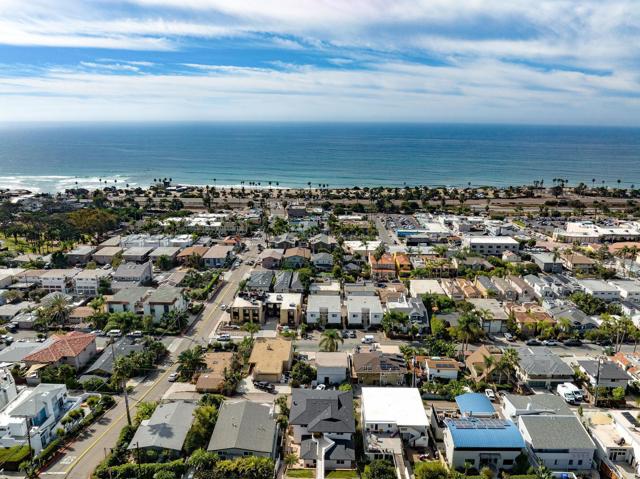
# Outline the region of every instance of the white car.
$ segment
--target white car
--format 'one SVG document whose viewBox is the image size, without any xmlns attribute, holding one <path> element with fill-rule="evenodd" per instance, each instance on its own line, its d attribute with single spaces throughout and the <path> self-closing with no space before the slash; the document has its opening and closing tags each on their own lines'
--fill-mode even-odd
<svg viewBox="0 0 640 479">
<path fill-rule="evenodd" d="M 550 340 L 546 340 L 542 341 L 542 344 L 545 346 L 559 346 L 560 344 L 560 342 L 554 339 L 548 339 Z"/>
<path fill-rule="evenodd" d="M 178 379 L 179 375 L 177 372 L 173 372 L 175 373 L 171 373 L 168 377 L 168 381 L 170 382 L 174 382 Z"/>
<path fill-rule="evenodd" d="M 373 344 L 375 341 L 375 339 L 373 335 L 365 335 L 361 340 L 362 343 L 365 344 Z"/>
<path fill-rule="evenodd" d="M 222 333 L 217 336 L 217 341 L 222 342 L 231 341 L 231 337 L 230 334 L 226 333 Z"/>
<path fill-rule="evenodd" d="M 485 389 L 485 394 L 487 398 L 491 401 L 494 401 L 496 398 L 494 391 L 491 389 Z"/>
<path fill-rule="evenodd" d="M 315 389 L 318 390 L 326 390 L 326 385 L 324 384 L 319 384 L 321 385 L 317 385 Z"/>
<path fill-rule="evenodd" d="M 220 308 L 222 311 L 226 311 L 227 307 L 227 305 L 226 304 L 222 304 L 221 303 Z"/>
</svg>

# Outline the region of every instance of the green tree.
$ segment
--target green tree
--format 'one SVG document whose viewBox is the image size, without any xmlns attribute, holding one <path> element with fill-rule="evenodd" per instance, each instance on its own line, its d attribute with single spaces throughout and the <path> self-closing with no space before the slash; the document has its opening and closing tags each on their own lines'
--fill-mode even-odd
<svg viewBox="0 0 640 479">
<path fill-rule="evenodd" d="M 242 327 L 242 329 L 250 334 L 251 341 L 252 340 L 253 340 L 256 333 L 260 332 L 260 325 L 251 321 L 252 322 L 245 323 Z"/>
<path fill-rule="evenodd" d="M 178 364 L 177 370 L 183 379 L 190 379 L 194 373 L 207 366 L 204 358 L 205 350 L 199 344 L 190 349 L 187 349 L 180 353 L 177 360 Z"/>
<path fill-rule="evenodd" d="M 322 333 L 319 345 L 321 351 L 330 352 L 337 352 L 340 344 L 344 343 L 344 340 L 337 330 L 333 329 L 327 329 Z"/>
<path fill-rule="evenodd" d="M 415 479 L 449 479 L 449 471 L 444 465 L 439 462 L 433 461 L 427 462 L 421 462 L 416 464 L 414 469 Z"/>
<path fill-rule="evenodd" d="M 298 361 L 293 367 L 291 373 L 292 382 L 295 384 L 309 384 L 316 379 L 317 373 L 316 369 L 309 364 L 302 361 Z"/>
<path fill-rule="evenodd" d="M 198 449 L 206 448 L 213 432 L 217 420 L 218 410 L 214 405 L 201 405 L 194 411 L 194 420 L 185 440 L 184 450 L 189 453 Z"/>
<path fill-rule="evenodd" d="M 210 452 L 203 448 L 198 448 L 190 454 L 187 460 L 187 466 L 194 468 L 196 474 L 201 472 L 208 471 L 212 470 L 214 466 L 218 460 L 218 456 L 215 452 Z"/>
<path fill-rule="evenodd" d="M 462 351 L 463 357 L 466 352 L 469 343 L 474 341 L 482 335 L 481 321 L 479 316 L 474 310 L 461 315 L 459 319 L 458 324 L 454 329 L 455 334 L 458 340 L 462 342 Z"/>
<path fill-rule="evenodd" d="M 544 466 L 539 466 L 539 467 L 535 469 L 535 473 L 536 479 L 553 479 L 553 474 L 549 469 Z"/>
<path fill-rule="evenodd" d="M 365 466 L 363 475 L 363 479 L 396 479 L 396 473 L 394 465 L 388 461 L 377 459 Z"/>
</svg>

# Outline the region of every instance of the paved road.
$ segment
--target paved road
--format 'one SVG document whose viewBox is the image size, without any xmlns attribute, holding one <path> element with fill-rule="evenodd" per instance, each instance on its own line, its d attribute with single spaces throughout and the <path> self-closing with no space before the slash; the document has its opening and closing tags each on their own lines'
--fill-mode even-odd
<svg viewBox="0 0 640 479">
<path fill-rule="evenodd" d="M 240 282 L 251 267 L 243 265 L 227 274 L 226 283 L 214 298 L 207 305 L 200 317 L 182 337 L 175 338 L 169 347 L 171 358 L 151 376 L 146 378 L 136 386 L 134 391 L 129 397 L 133 417 L 135 413 L 135 406 L 142 401 L 160 400 L 172 384 L 167 381 L 167 376 L 176 370 L 175 360 L 181 352 L 193 346 L 194 343 L 205 344 L 214 333 L 224 315 L 220 308 L 220 304 L 229 304 L 237 291 Z M 126 423 L 126 412 L 123 399 L 120 397 L 115 408 L 109 411 L 99 422 L 95 424 L 41 475 L 45 477 L 54 477 L 80 479 L 89 478 L 94 469 L 104 458 L 109 449 L 114 446 L 121 430 Z M 254 259 L 258 253 L 253 247 L 244 255 L 246 259 Z"/>
</svg>

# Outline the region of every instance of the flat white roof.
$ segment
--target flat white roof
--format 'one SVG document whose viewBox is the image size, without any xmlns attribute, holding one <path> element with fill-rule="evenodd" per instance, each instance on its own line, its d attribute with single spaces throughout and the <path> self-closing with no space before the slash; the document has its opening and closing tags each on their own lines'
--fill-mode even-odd
<svg viewBox="0 0 640 479">
<path fill-rule="evenodd" d="M 445 293 L 437 279 L 411 279 L 410 282 L 410 291 L 412 296 L 416 297 L 427 293 L 444 295 Z"/>
<path fill-rule="evenodd" d="M 362 405 L 364 416 L 364 421 L 368 423 L 384 423 L 395 424 L 399 426 L 428 426 L 429 422 L 418 388 L 394 387 L 362 387 Z"/>
<path fill-rule="evenodd" d="M 470 244 L 508 244 L 512 245 L 519 244 L 516 240 L 511 237 L 507 236 L 473 236 L 463 238 Z"/>
</svg>

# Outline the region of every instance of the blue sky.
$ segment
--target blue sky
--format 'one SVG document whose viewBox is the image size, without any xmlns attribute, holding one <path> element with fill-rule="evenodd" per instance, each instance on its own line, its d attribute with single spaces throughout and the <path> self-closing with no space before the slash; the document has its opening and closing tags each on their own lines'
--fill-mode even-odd
<svg viewBox="0 0 640 479">
<path fill-rule="evenodd" d="M 201 0 L 0 0 L 0 121 L 176 121 L 365 121 L 498 122 L 640 126 L 640 4 L 638 0 Z"/>
</svg>

